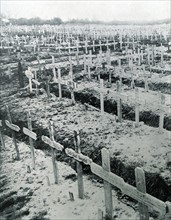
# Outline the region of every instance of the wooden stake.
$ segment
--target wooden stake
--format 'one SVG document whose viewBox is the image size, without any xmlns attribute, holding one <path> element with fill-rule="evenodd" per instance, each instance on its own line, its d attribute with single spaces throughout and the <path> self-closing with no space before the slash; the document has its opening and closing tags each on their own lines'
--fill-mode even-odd
<svg viewBox="0 0 171 220">
<path fill-rule="evenodd" d="M 110 183 L 104 180 L 104 186 L 105 200 L 106 214 L 107 220 L 112 220 L 113 216 L 113 210 L 112 193 L 112 187 Z M 107 149 L 103 148 L 101 151 L 102 159 L 102 166 L 105 171 L 110 172 L 110 160 L 109 151 Z"/>
<path fill-rule="evenodd" d="M 84 197 L 84 189 L 83 180 L 83 176 L 82 163 L 78 161 L 76 163 L 77 168 L 77 172 L 78 188 L 78 195 L 80 199 L 83 199 Z M 80 142 L 80 138 L 79 133 L 78 131 L 74 131 L 74 138 L 75 146 L 75 150 L 77 153 L 81 153 Z"/>
<path fill-rule="evenodd" d="M 59 99 L 63 98 L 62 97 L 61 83 L 61 70 L 62 69 L 58 68 L 58 81 L 59 95 Z"/>
<path fill-rule="evenodd" d="M 33 140 L 29 135 L 29 140 L 31 152 L 32 162 L 33 168 L 35 171 L 35 156 L 34 147 Z M 32 130 L 32 124 L 31 119 L 30 112 L 28 112 L 27 119 L 28 124 L 28 128 L 31 132 Z"/>
<path fill-rule="evenodd" d="M 59 176 L 58 167 L 56 161 L 55 154 L 55 150 L 53 147 L 51 151 L 52 157 L 52 161 L 54 174 L 55 184 L 58 184 L 59 182 Z M 53 121 L 50 121 L 49 124 L 49 130 L 50 138 L 53 142 L 54 140 L 54 132 Z"/>
<path fill-rule="evenodd" d="M 139 89 L 137 88 L 135 88 L 135 118 L 136 126 L 139 126 Z"/>
<path fill-rule="evenodd" d="M 122 101 L 120 97 L 118 96 L 117 102 L 117 114 L 119 122 L 122 122 Z M 117 87 L 117 91 L 118 95 L 119 95 L 120 91 L 120 88 L 119 81 L 116 82 Z"/>
<path fill-rule="evenodd" d="M 142 169 L 137 167 L 135 170 L 136 185 L 137 189 L 138 190 L 143 193 L 146 193 L 146 184 L 144 172 Z M 139 203 L 139 208 L 140 220 L 149 220 L 149 218 L 148 207 L 144 205 L 141 203 Z"/>
<path fill-rule="evenodd" d="M 20 160 L 20 155 L 18 147 L 16 140 L 15 131 L 13 130 L 11 130 L 12 134 L 13 144 L 14 144 L 17 156 L 16 157 L 17 160 Z M 10 123 L 11 124 L 12 124 L 11 113 L 10 115 L 9 107 L 6 105 L 7 116 Z"/>
<path fill-rule="evenodd" d="M 104 112 L 104 103 L 103 90 L 103 79 L 100 79 L 100 101 L 101 113 L 103 116 Z"/>
</svg>

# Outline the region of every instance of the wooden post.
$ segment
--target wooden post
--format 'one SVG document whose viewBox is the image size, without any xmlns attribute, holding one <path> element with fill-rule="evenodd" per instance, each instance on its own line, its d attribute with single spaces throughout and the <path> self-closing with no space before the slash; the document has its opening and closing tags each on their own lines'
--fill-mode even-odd
<svg viewBox="0 0 171 220">
<path fill-rule="evenodd" d="M 92 66 L 92 50 L 89 50 L 89 65 Z"/>
<path fill-rule="evenodd" d="M 61 83 L 61 70 L 62 69 L 58 68 L 58 81 L 59 95 L 59 99 L 63 98 L 62 97 Z"/>
<path fill-rule="evenodd" d="M 2 120 L 0 120 L 0 137 L 2 148 L 3 149 L 5 149 L 5 144 L 3 136 L 2 127 Z"/>
<path fill-rule="evenodd" d="M 12 133 L 13 144 L 14 144 L 17 156 L 16 157 L 17 160 L 20 160 L 20 155 L 18 147 L 16 140 L 15 131 L 19 131 L 21 129 L 17 126 L 14 126 L 18 129 L 15 130 L 13 129 L 14 125 L 13 126 L 12 121 L 10 111 L 8 106 L 6 104 L 7 117 L 8 115 L 9 124 L 7 123 L 8 121 L 5 121 L 7 126 L 11 129 Z"/>
<path fill-rule="evenodd" d="M 135 88 L 135 119 L 136 125 L 138 128 L 139 124 L 139 89 L 137 88 Z"/>
<path fill-rule="evenodd" d="M 100 79 L 100 104 L 101 112 L 102 116 L 104 113 L 104 103 L 103 90 L 103 79 Z"/>
<path fill-rule="evenodd" d="M 119 81 L 116 82 L 118 96 L 117 101 L 117 114 L 119 122 L 122 122 L 122 101 L 120 97 L 119 96 L 120 92 L 120 88 Z"/>
<path fill-rule="evenodd" d="M 24 127 L 23 128 L 23 133 L 27 135 L 28 137 L 29 135 L 30 150 L 31 150 L 32 164 L 34 171 L 35 169 L 35 157 L 34 146 L 33 139 L 36 140 L 37 140 L 37 136 L 36 133 L 32 132 L 32 124 L 31 119 L 30 112 L 28 112 L 27 117 L 28 129 Z"/>
<path fill-rule="evenodd" d="M 91 73 L 90 68 L 90 64 L 88 62 L 88 75 L 89 81 L 91 78 Z"/>
<path fill-rule="evenodd" d="M 112 220 L 113 216 L 113 210 L 112 193 L 112 187 L 110 183 L 104 180 L 104 187 L 105 199 L 106 215 L 107 220 Z M 105 171 L 110 172 L 110 160 L 109 151 L 107 149 L 103 148 L 101 151 L 102 159 L 102 166 Z"/>
<path fill-rule="evenodd" d="M 76 163 L 77 168 L 77 172 L 78 188 L 78 195 L 80 199 L 83 199 L 84 197 L 84 189 L 83 180 L 83 176 L 82 163 L 78 161 Z M 80 142 L 80 138 L 79 133 L 78 131 L 74 131 L 74 136 L 75 150 L 77 153 L 81 153 Z"/>
<path fill-rule="evenodd" d="M 58 167 L 56 161 L 55 154 L 55 150 L 53 147 L 51 151 L 52 157 L 53 170 L 54 174 L 55 184 L 58 184 L 59 182 L 59 176 Z M 49 132 L 51 141 L 54 141 L 54 132 L 53 121 L 50 121 L 49 124 Z"/>
<path fill-rule="evenodd" d="M 146 184 L 144 172 L 141 168 L 137 167 L 135 170 L 136 186 L 138 191 L 143 192 L 141 193 L 146 193 Z M 149 220 L 149 218 L 148 207 L 139 202 L 139 208 L 140 220 Z"/>
<path fill-rule="evenodd" d="M 159 96 L 159 113 L 160 111 L 159 115 L 160 113 L 159 120 L 159 133 L 161 134 L 163 132 L 164 120 L 164 109 L 162 109 L 162 105 L 166 104 L 165 103 L 165 97 L 163 93 L 162 95 L 160 91 Z"/>
<path fill-rule="evenodd" d="M 86 60 L 86 55 L 84 53 L 84 74 L 88 74 L 87 73 Z"/>
</svg>

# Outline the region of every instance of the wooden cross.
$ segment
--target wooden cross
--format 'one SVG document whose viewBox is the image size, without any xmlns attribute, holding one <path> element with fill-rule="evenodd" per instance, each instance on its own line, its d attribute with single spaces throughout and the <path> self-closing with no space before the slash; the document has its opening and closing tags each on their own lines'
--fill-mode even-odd
<svg viewBox="0 0 171 220">
<path fill-rule="evenodd" d="M 35 69 L 34 75 L 35 79 L 32 79 L 32 81 L 36 86 L 36 96 L 38 96 L 38 86 L 40 86 L 40 82 L 38 82 L 37 77 L 37 73 Z"/>
<path fill-rule="evenodd" d="M 135 170 L 135 171 L 136 187 L 138 191 L 143 192 L 141 193 L 146 193 L 146 183 L 144 171 L 140 168 L 138 166 Z M 139 202 L 138 205 L 139 206 L 139 210 L 140 220 L 149 220 L 149 217 L 148 206 L 144 205 L 143 203 Z"/>
<path fill-rule="evenodd" d="M 54 130 L 53 121 L 49 121 L 49 128 L 50 138 L 49 138 L 46 136 L 42 136 L 42 141 L 51 147 L 52 160 L 53 170 L 54 174 L 55 184 L 58 184 L 59 182 L 59 176 L 58 169 L 55 156 L 55 150 L 61 151 L 63 150 L 63 146 L 55 141 L 54 136 Z"/>
<path fill-rule="evenodd" d="M 107 149 L 103 149 L 101 150 L 102 156 L 102 165 L 105 164 L 102 167 L 93 162 L 90 165 L 92 173 L 93 173 L 103 179 L 107 184 L 104 185 L 105 197 L 106 217 L 111 220 L 113 219 L 113 215 L 112 196 L 111 185 L 112 185 L 118 188 L 122 191 L 122 193 L 138 201 L 139 205 L 139 209 L 140 219 L 143 220 L 149 220 L 148 208 L 149 208 L 156 211 L 160 213 L 161 216 L 165 216 L 167 212 L 171 213 L 169 209 L 170 205 L 170 202 L 168 205 L 162 201 L 146 193 L 146 187 L 144 171 L 140 168 L 136 168 L 135 170 L 136 182 L 136 188 L 131 185 L 127 183 L 120 177 L 110 171 L 110 160 L 109 153 Z"/>
<path fill-rule="evenodd" d="M 149 92 L 148 82 L 148 78 L 151 77 L 151 73 L 149 74 L 148 75 L 145 71 L 145 66 L 144 65 L 142 66 L 143 70 L 143 74 L 138 74 L 138 76 L 144 77 L 145 87 L 145 91 L 148 92 Z"/>
<path fill-rule="evenodd" d="M 111 66 L 110 52 L 110 49 L 108 49 L 106 53 L 106 59 L 107 65 Z"/>
<path fill-rule="evenodd" d="M 37 134 L 32 131 L 32 125 L 30 112 L 28 112 L 27 116 L 27 120 L 28 128 L 23 127 L 23 133 L 29 137 L 30 148 L 31 152 L 32 162 L 33 169 L 35 170 L 35 158 L 34 145 L 33 140 L 37 140 Z"/>
<path fill-rule="evenodd" d="M 3 149 L 5 149 L 5 144 L 3 135 L 2 128 L 3 127 L 2 124 L 2 120 L 0 120 L 0 137 L 2 148 Z"/>
<path fill-rule="evenodd" d="M 20 130 L 20 129 L 17 125 L 13 124 L 12 125 L 12 120 L 11 115 L 9 109 L 9 108 L 6 104 L 5 108 L 6 107 L 7 114 L 8 118 L 8 120 L 5 120 L 5 123 L 8 128 L 10 128 L 10 129 L 12 133 L 13 144 L 14 144 L 17 156 L 16 157 L 17 160 L 20 160 L 20 155 L 18 147 L 16 140 L 15 132 L 19 132 Z"/>
<path fill-rule="evenodd" d="M 31 73 L 31 69 L 32 68 L 28 67 L 28 70 L 25 71 L 25 74 L 29 80 L 29 84 L 30 92 L 31 94 L 33 92 L 32 85 L 32 79 L 34 76 L 32 72 Z"/>
<path fill-rule="evenodd" d="M 77 87 L 76 81 L 75 83 L 71 77 L 67 82 L 67 86 L 71 93 L 71 96 L 72 104 L 75 104 L 75 100 L 74 91 Z"/>
</svg>

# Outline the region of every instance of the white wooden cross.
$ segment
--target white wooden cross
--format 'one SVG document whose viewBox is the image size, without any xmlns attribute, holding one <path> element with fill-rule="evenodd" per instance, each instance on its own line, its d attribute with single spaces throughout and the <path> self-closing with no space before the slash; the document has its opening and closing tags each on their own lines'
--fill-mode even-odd
<svg viewBox="0 0 171 220">
<path fill-rule="evenodd" d="M 6 104 L 5 108 L 6 107 L 7 114 L 9 121 L 7 120 L 5 120 L 5 123 L 8 128 L 10 128 L 11 132 L 12 132 L 13 144 L 14 144 L 17 156 L 16 159 L 19 160 L 20 160 L 20 155 L 18 147 L 16 140 L 16 136 L 15 132 L 19 132 L 20 131 L 20 127 L 19 127 L 16 125 L 12 123 L 12 120 L 11 115 L 9 109 L 9 108 Z"/>
<path fill-rule="evenodd" d="M 29 79 L 29 84 L 30 92 L 31 94 L 33 90 L 32 87 L 32 79 L 34 76 L 31 70 L 31 67 L 28 67 L 28 70 L 25 71 L 25 74 L 28 79 Z"/>
<path fill-rule="evenodd" d="M 35 171 L 36 166 L 35 168 L 35 158 L 34 145 L 33 140 L 37 140 L 37 134 L 32 131 L 32 125 L 30 112 L 28 112 L 27 117 L 28 128 L 23 127 L 23 133 L 27 135 L 29 138 L 31 152 L 32 162 L 33 168 Z"/>
<path fill-rule="evenodd" d="M 149 92 L 148 82 L 148 78 L 151 77 L 151 73 L 146 73 L 145 71 L 145 67 L 146 66 L 142 65 L 143 72 L 141 75 L 141 73 L 137 75 L 140 77 L 144 77 L 145 87 L 145 91 L 148 92 Z"/>
<path fill-rule="evenodd" d="M 77 87 L 77 83 L 72 80 L 74 79 L 70 78 L 67 82 L 67 86 L 70 92 L 71 92 L 71 96 L 72 104 L 75 104 L 75 97 L 74 92 Z"/>
<path fill-rule="evenodd" d="M 56 184 L 60 183 L 59 182 L 59 173 L 56 161 L 55 152 L 55 150 L 61 151 L 63 150 L 63 146 L 55 141 L 54 136 L 54 130 L 53 121 L 49 121 L 49 128 L 50 138 L 46 136 L 43 136 L 41 137 L 42 141 L 51 147 L 52 160 L 53 168 L 55 183 Z"/>
</svg>

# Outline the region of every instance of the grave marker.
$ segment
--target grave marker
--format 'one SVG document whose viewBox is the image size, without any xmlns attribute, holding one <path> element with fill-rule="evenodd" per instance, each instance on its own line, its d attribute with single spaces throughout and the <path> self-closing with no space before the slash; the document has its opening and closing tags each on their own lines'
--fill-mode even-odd
<svg viewBox="0 0 171 220">
<path fill-rule="evenodd" d="M 84 197 L 84 192 L 83 177 L 82 163 L 78 161 L 76 163 L 77 168 L 77 172 L 78 188 L 78 195 L 80 199 L 83 199 Z M 74 139 L 75 149 L 76 153 L 80 154 L 81 153 L 80 140 L 79 132 L 78 131 L 74 131 Z"/>
<path fill-rule="evenodd" d="M 67 86 L 70 92 L 71 92 L 71 96 L 72 104 L 76 105 L 75 104 L 75 98 L 74 91 L 77 87 L 77 83 L 72 80 L 72 78 L 67 81 Z"/>
<path fill-rule="evenodd" d="M 104 180 L 104 188 L 105 198 L 105 202 L 106 214 L 107 220 L 110 219 L 112 219 L 113 215 L 113 210 L 112 193 L 112 185 L 108 182 Z M 102 166 L 105 171 L 110 172 L 110 160 L 109 151 L 106 149 L 104 147 L 101 151 L 102 159 Z"/>
<path fill-rule="evenodd" d="M 11 115 L 9 109 L 10 108 L 6 105 L 7 116 L 9 120 L 10 121 L 6 120 L 5 121 L 6 126 L 10 128 L 12 133 L 13 144 L 14 144 L 17 156 L 16 157 L 17 160 L 20 160 L 20 155 L 18 147 L 16 140 L 15 132 L 19 132 L 20 128 L 16 125 L 12 124 L 12 120 Z"/>
<path fill-rule="evenodd" d="M 32 87 L 32 79 L 34 76 L 32 72 L 31 73 L 31 69 L 32 68 L 28 67 L 28 70 L 25 71 L 25 74 L 28 79 L 29 79 L 29 84 L 30 92 L 31 94 L 33 90 Z"/>
<path fill-rule="evenodd" d="M 139 101 L 139 89 L 137 88 L 135 88 L 135 118 L 136 126 L 139 126 L 139 104 L 140 106 Z"/>
<path fill-rule="evenodd" d="M 146 184 L 144 171 L 142 169 L 137 167 L 135 170 L 136 184 L 137 190 L 143 193 L 146 193 Z M 145 205 L 140 202 L 139 203 L 139 208 L 140 220 L 149 220 L 148 206 Z"/>
<path fill-rule="evenodd" d="M 32 162 L 33 168 L 35 171 L 35 158 L 34 145 L 33 140 L 37 140 L 37 134 L 32 131 L 32 124 L 31 119 L 30 112 L 28 112 L 27 117 L 28 129 L 24 127 L 23 128 L 23 133 L 29 137 L 30 148 L 31 152 Z"/>
<path fill-rule="evenodd" d="M 59 176 L 58 169 L 55 157 L 55 150 L 61 151 L 63 150 L 63 146 L 55 141 L 54 138 L 54 132 L 53 121 L 49 121 L 49 128 L 50 138 L 49 138 L 46 136 L 42 136 L 42 141 L 51 147 L 52 160 L 53 168 L 55 183 L 56 184 L 60 183 L 59 182 Z"/>
</svg>

